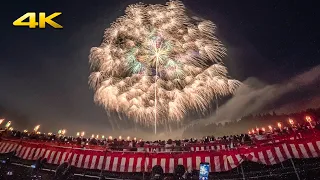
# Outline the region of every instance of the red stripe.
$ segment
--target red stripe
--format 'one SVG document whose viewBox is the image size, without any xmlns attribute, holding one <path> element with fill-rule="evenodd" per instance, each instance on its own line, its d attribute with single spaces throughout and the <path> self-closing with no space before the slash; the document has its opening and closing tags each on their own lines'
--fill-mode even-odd
<svg viewBox="0 0 320 180">
<path fill-rule="evenodd" d="M 298 151 L 299 158 L 303 158 L 304 157 L 298 143 L 297 144 L 293 144 L 296 148 L 297 153 Z"/>
<path fill-rule="evenodd" d="M 116 171 L 119 172 L 120 172 L 121 164 L 122 160 L 122 156 L 118 156 L 118 159 Z"/>
<path fill-rule="evenodd" d="M 277 164 L 278 162 L 279 164 L 280 160 L 277 155 L 275 149 L 275 147 L 273 147 L 269 150 L 271 150 L 272 156 Z"/>
<path fill-rule="evenodd" d="M 88 156 L 84 155 L 83 156 L 81 162 L 80 167 L 84 167 L 86 158 Z"/>
<path fill-rule="evenodd" d="M 264 157 L 264 159 L 267 165 L 271 165 L 271 163 L 267 153 L 267 149 L 264 149 L 262 152 L 262 153 Z"/>
<path fill-rule="evenodd" d="M 96 161 L 95 164 L 94 169 L 98 169 L 99 162 L 100 160 L 100 156 L 97 155 Z"/>
<path fill-rule="evenodd" d="M 128 172 L 129 165 L 130 161 L 130 157 L 129 156 L 125 156 L 126 158 L 126 162 L 125 160 L 126 164 L 125 162 L 124 172 Z"/>
<path fill-rule="evenodd" d="M 112 171 L 113 164 L 114 160 L 114 156 L 111 156 L 110 161 L 110 163 L 108 169 L 110 171 Z"/>
<path fill-rule="evenodd" d="M 196 169 L 196 153 L 193 153 L 191 157 L 192 157 L 192 169 Z"/>
<path fill-rule="evenodd" d="M 219 158 L 219 162 L 221 171 L 225 171 L 224 163 L 223 156 L 224 155 L 220 155 Z"/>
<path fill-rule="evenodd" d="M 133 163 L 132 172 L 136 172 L 136 170 L 138 159 L 139 157 L 134 156 L 133 161 Z"/>
<path fill-rule="evenodd" d="M 170 156 L 168 157 L 166 157 L 165 160 L 165 172 L 168 173 L 169 173 L 170 167 L 169 168 L 170 164 L 171 158 Z"/>
<path fill-rule="evenodd" d="M 313 156 L 310 149 L 309 148 L 308 143 L 303 143 L 304 149 L 305 147 L 306 152 L 308 155 L 308 156 L 312 158 Z"/>
<path fill-rule="evenodd" d="M 316 142 L 318 141 L 313 141 L 312 144 L 318 156 L 320 155 L 320 150 L 317 145 Z"/>
</svg>

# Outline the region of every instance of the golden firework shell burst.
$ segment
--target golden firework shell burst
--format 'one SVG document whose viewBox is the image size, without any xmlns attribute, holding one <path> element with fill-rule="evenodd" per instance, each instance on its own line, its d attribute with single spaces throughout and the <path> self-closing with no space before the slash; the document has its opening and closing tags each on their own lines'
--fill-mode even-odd
<svg viewBox="0 0 320 180">
<path fill-rule="evenodd" d="M 163 5 L 146 5 L 141 3 L 129 6 L 125 11 L 125 15 L 120 17 L 105 30 L 102 44 L 98 47 L 92 47 L 89 58 L 92 71 L 89 78 L 89 83 L 95 92 L 94 100 L 108 111 L 115 111 L 125 115 L 130 119 L 143 124 L 154 124 L 155 114 L 158 119 L 156 124 L 162 124 L 168 122 L 178 122 L 184 119 L 190 111 L 205 113 L 211 108 L 210 104 L 218 97 L 226 96 L 232 94 L 241 83 L 228 77 L 227 70 L 222 61 L 226 54 L 226 49 L 216 35 L 216 25 L 210 21 L 197 19 L 187 16 L 184 5 L 179 1 L 171 1 Z"/>
</svg>

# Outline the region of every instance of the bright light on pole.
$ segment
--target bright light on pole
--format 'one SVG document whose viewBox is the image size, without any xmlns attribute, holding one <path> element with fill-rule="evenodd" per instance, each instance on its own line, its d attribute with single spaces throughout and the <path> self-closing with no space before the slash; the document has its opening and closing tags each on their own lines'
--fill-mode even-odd
<svg viewBox="0 0 320 180">
<path fill-rule="evenodd" d="M 268 127 L 271 133 L 273 130 L 271 125 L 270 124 Z"/>
<path fill-rule="evenodd" d="M 0 126 L 4 121 L 6 119 L 0 119 Z"/>
<path fill-rule="evenodd" d="M 309 123 L 311 128 L 313 128 L 312 122 L 312 118 L 310 116 L 306 116 L 305 118 L 308 123 Z"/>
<path fill-rule="evenodd" d="M 34 131 L 37 132 L 39 130 L 40 126 L 41 125 L 37 125 L 36 127 L 35 125 Z"/>
<path fill-rule="evenodd" d="M 278 124 L 277 124 L 280 130 L 282 130 L 282 125 L 279 121 Z"/>
<path fill-rule="evenodd" d="M 289 118 L 289 122 L 292 127 L 294 124 L 294 123 L 293 119 Z"/>
<path fill-rule="evenodd" d="M 8 121 L 5 126 L 7 128 L 9 128 L 11 124 L 11 121 Z"/>
</svg>

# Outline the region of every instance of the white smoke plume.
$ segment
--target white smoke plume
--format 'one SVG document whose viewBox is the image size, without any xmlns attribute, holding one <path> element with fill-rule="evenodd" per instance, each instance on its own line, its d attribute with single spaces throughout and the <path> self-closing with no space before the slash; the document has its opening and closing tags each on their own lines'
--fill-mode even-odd
<svg viewBox="0 0 320 180">
<path fill-rule="evenodd" d="M 234 96 L 230 100 L 220 107 L 216 114 L 208 118 L 192 123 L 193 124 L 206 124 L 222 122 L 226 122 L 234 120 L 237 120 L 246 115 L 259 112 L 261 110 L 269 104 L 274 102 L 286 94 L 291 92 L 299 88 L 303 88 L 311 85 L 315 85 L 320 91 L 320 64 L 310 70 L 292 78 L 288 81 L 278 84 L 269 85 L 265 85 L 255 78 L 249 78 L 243 82 L 244 85 L 240 87 Z"/>
</svg>

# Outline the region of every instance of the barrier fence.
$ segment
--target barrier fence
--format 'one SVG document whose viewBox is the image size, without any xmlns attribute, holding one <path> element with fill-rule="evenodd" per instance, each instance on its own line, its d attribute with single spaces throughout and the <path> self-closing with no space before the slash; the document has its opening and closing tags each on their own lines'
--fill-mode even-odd
<svg viewBox="0 0 320 180">
<path fill-rule="evenodd" d="M 49 164 L 54 164 L 58 165 L 64 162 L 68 162 L 76 167 L 80 168 L 102 170 L 114 172 L 151 172 L 152 167 L 156 165 L 161 165 L 165 173 L 173 173 L 175 167 L 179 164 L 184 165 L 188 170 L 199 169 L 200 162 L 210 162 L 211 172 L 219 172 L 228 171 L 239 166 L 244 161 L 249 161 L 256 162 L 267 165 L 277 164 L 289 159 L 296 158 L 314 158 L 320 156 L 320 138 L 313 136 L 312 138 L 296 139 L 289 139 L 271 144 L 266 143 L 255 147 L 244 147 L 236 149 L 213 151 L 183 152 L 160 152 L 156 153 L 152 152 L 116 152 L 99 149 L 84 149 L 72 147 L 48 145 L 47 144 L 17 140 L 2 139 L 0 143 L 0 154 L 14 152 L 16 157 L 27 160 L 35 160 L 41 157 L 47 159 Z"/>
</svg>

